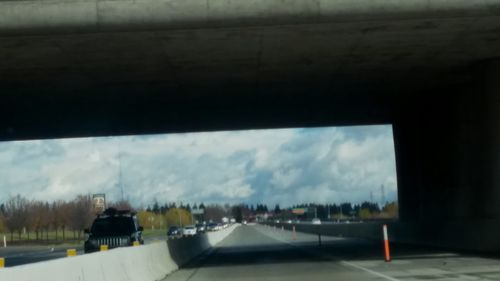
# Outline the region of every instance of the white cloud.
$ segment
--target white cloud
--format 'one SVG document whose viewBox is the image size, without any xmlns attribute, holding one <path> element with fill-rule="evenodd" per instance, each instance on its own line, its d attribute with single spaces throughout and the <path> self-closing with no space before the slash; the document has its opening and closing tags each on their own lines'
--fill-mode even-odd
<svg viewBox="0 0 500 281">
<path fill-rule="evenodd" d="M 289 187 L 300 177 L 302 173 L 302 169 L 298 168 L 293 168 L 289 169 L 280 169 L 274 172 L 271 181 L 272 184 L 281 189 L 285 189 Z"/>
<path fill-rule="evenodd" d="M 160 202 L 240 202 L 278 204 L 285 206 L 305 202 L 331 202 L 368 200 L 370 192 L 378 194 L 383 183 L 387 194 L 395 194 L 397 189 L 392 132 L 390 126 L 354 127 L 237 131 L 228 132 L 100 138 L 67 139 L 43 141 L 0 142 L 0 203 L 9 196 L 19 193 L 31 199 L 53 200 L 58 199 L 70 199 L 80 193 L 98 193 L 105 192 L 110 200 L 120 200 L 120 182 L 124 187 L 125 195 L 137 206 L 150 204 L 156 200 Z M 122 170 L 122 178 L 118 177 L 120 166 Z"/>
</svg>

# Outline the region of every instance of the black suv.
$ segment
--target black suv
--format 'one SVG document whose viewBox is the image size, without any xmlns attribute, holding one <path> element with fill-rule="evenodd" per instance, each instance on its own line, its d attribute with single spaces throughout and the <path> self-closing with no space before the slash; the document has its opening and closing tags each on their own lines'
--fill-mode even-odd
<svg viewBox="0 0 500 281">
<path fill-rule="evenodd" d="M 142 236 L 143 227 L 139 226 L 137 218 L 135 213 L 130 211 L 119 211 L 113 208 L 108 208 L 103 214 L 97 215 L 92 225 L 90 230 L 86 229 L 85 232 L 88 236 L 85 241 L 84 246 L 84 252 L 87 253 L 99 251 L 101 245 L 107 245 L 109 249 L 120 247 L 131 246 L 137 240 L 140 244 L 144 244 Z"/>
</svg>

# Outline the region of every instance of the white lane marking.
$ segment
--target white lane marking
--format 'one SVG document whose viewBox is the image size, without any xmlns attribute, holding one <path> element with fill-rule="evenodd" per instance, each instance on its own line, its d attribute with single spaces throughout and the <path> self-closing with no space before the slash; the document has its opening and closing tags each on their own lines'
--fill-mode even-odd
<svg viewBox="0 0 500 281">
<path fill-rule="evenodd" d="M 353 267 L 371 274 L 391 281 L 400 281 L 400 280 L 383 274 L 369 269 L 352 263 L 345 261 L 340 262 L 345 265 L 347 265 Z"/>
</svg>

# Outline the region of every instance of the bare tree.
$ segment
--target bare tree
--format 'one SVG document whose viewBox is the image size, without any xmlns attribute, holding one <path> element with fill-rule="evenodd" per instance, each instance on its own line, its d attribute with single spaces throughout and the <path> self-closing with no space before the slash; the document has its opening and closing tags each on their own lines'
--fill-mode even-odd
<svg viewBox="0 0 500 281">
<path fill-rule="evenodd" d="M 91 223 L 94 216 L 92 208 L 92 197 L 88 194 L 86 195 L 78 195 L 71 203 L 69 213 L 69 225 L 72 230 L 78 232 L 78 239 L 80 239 L 81 233 L 85 228 L 89 227 Z"/>
<path fill-rule="evenodd" d="M 222 217 L 226 216 L 226 212 L 224 208 L 222 206 L 218 205 L 211 205 L 205 207 L 205 218 L 209 220 L 216 221 L 221 221 Z"/>
<path fill-rule="evenodd" d="M 65 201 L 60 200 L 53 202 L 52 203 L 50 210 L 50 223 L 52 227 L 55 232 L 55 238 L 56 242 L 58 239 L 58 235 L 59 229 L 61 229 L 63 233 L 63 240 L 65 239 L 64 234 L 64 230 L 66 226 L 67 221 L 68 220 L 64 218 L 67 217 L 66 212 L 67 207 L 66 209 L 67 204 Z"/>
<path fill-rule="evenodd" d="M 28 208 L 28 226 L 29 224 L 28 232 L 29 234 L 29 230 L 33 230 L 35 233 L 35 239 L 39 241 L 39 235 L 42 225 L 42 210 L 43 202 L 39 201 L 33 201 L 29 203 Z"/>
<path fill-rule="evenodd" d="M 116 209 L 119 210 L 133 210 L 133 209 L 129 201 L 127 200 L 122 200 L 115 202 L 111 202 L 108 206 Z"/>
<path fill-rule="evenodd" d="M 23 228 L 27 226 L 29 214 L 28 213 L 28 200 L 18 195 L 10 198 L 5 205 L 5 223 L 11 234 L 11 242 L 13 239 L 13 233 L 17 231 L 19 240 L 21 239 L 21 235 Z"/>
</svg>

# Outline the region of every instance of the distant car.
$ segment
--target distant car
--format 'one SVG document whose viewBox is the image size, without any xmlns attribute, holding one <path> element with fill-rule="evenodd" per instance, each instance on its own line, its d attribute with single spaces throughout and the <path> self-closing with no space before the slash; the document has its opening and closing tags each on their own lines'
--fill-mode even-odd
<svg viewBox="0 0 500 281">
<path fill-rule="evenodd" d="M 190 225 L 183 228 L 183 235 L 186 236 L 192 236 L 196 235 L 197 231 L 196 227 L 194 225 Z"/>
<path fill-rule="evenodd" d="M 286 223 L 288 224 L 292 224 L 292 220 L 287 220 Z"/>
<path fill-rule="evenodd" d="M 204 224 L 196 224 L 195 227 L 196 225 L 196 229 L 197 233 L 204 233 L 206 230 L 206 225 Z"/>
<path fill-rule="evenodd" d="M 181 228 L 177 226 L 170 226 L 167 232 L 167 233 L 168 238 L 181 238 L 183 234 L 182 228 Z"/>
<path fill-rule="evenodd" d="M 277 219 L 273 222 L 278 223 L 280 223 L 280 221 L 281 220 Z"/>
<path fill-rule="evenodd" d="M 247 221 L 246 220 L 242 220 L 242 224 L 245 225 L 247 224 Z"/>
<path fill-rule="evenodd" d="M 109 249 L 120 247 L 131 246 L 136 242 L 140 244 L 144 244 L 142 236 L 143 228 L 139 224 L 135 213 L 128 210 L 119 210 L 112 208 L 108 208 L 104 213 L 97 216 L 92 224 L 91 229 L 86 229 L 85 232 L 87 236 L 84 243 L 84 252 L 87 253 L 95 252 L 100 250 L 100 246 L 107 245 Z"/>
<path fill-rule="evenodd" d="M 209 231 L 216 231 L 217 229 L 217 223 L 209 223 L 206 228 L 208 232 Z"/>
<path fill-rule="evenodd" d="M 311 223 L 312 221 L 312 224 L 318 225 L 321 224 L 321 220 L 317 218 L 313 218 L 315 219 L 312 219 Z"/>
</svg>

